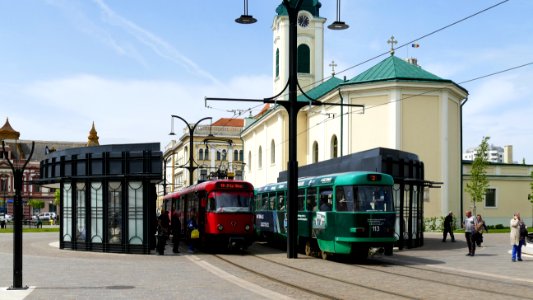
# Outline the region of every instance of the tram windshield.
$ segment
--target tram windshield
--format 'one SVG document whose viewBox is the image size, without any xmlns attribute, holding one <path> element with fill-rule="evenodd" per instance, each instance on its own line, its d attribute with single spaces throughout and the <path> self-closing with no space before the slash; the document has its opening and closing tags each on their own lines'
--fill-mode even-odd
<svg viewBox="0 0 533 300">
<path fill-rule="evenodd" d="M 394 211 L 392 195 L 392 186 L 344 186 L 342 187 L 338 187 L 337 194 L 337 211 L 360 211 L 364 212 L 369 211 L 390 212 Z"/>
<path fill-rule="evenodd" d="M 251 212 L 251 206 L 253 194 L 248 192 L 214 192 L 210 193 L 208 200 L 208 211 L 220 213 L 247 212 Z"/>
</svg>

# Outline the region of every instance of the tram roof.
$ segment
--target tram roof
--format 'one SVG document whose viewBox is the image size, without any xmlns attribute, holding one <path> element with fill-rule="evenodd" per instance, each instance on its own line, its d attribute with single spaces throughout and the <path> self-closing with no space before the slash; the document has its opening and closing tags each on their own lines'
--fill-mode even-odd
<svg viewBox="0 0 533 300">
<path fill-rule="evenodd" d="M 393 177 L 384 173 L 364 171 L 353 171 L 351 172 L 346 172 L 299 178 L 298 183 L 298 187 L 324 186 L 333 184 L 342 185 L 350 185 L 357 181 L 369 181 L 366 176 L 375 174 L 381 176 L 380 184 L 390 185 L 394 184 Z M 256 189 L 257 192 L 273 192 L 287 189 L 287 182 L 280 182 L 278 183 L 271 183 Z"/>
</svg>

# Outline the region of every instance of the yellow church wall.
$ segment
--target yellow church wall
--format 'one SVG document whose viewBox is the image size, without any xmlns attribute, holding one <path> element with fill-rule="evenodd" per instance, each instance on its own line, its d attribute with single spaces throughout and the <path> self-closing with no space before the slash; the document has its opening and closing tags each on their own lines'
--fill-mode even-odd
<svg viewBox="0 0 533 300">
<path fill-rule="evenodd" d="M 460 112 L 460 105 L 459 101 L 453 100 L 448 100 L 448 110 L 446 126 L 448 127 L 447 135 L 443 141 L 444 142 L 448 152 L 448 158 L 443 161 L 448 166 L 447 170 L 448 174 L 446 179 L 443 183 L 447 185 L 448 192 L 444 201 L 447 201 L 446 205 L 442 205 L 442 215 L 448 211 L 453 211 L 456 215 L 461 213 L 460 201 L 461 191 L 461 180 L 460 176 L 461 168 L 461 159 Z"/>
<path fill-rule="evenodd" d="M 401 101 L 401 150 L 417 154 L 420 160 L 424 162 L 426 180 L 442 182 L 442 165 L 441 165 L 443 150 L 441 146 L 442 134 L 440 126 L 442 120 L 440 98 L 438 94 L 432 95 L 425 95 L 415 96 L 421 93 L 414 94 L 402 94 L 402 99 L 407 99 Z M 428 189 L 429 195 L 425 197 L 424 209 L 425 217 L 441 215 L 441 191 L 437 189 Z"/>
<path fill-rule="evenodd" d="M 379 147 L 395 148 L 390 143 L 390 137 L 395 133 L 390 131 L 390 118 L 388 118 L 391 107 L 389 103 L 389 96 L 381 91 L 381 95 L 370 95 L 366 96 L 360 95 L 354 95 L 350 97 L 351 104 L 360 104 L 366 106 L 363 114 L 360 108 L 356 108 L 344 109 L 349 112 L 352 111 L 347 119 L 349 121 L 343 126 L 349 126 L 349 136 L 345 138 L 345 143 L 348 142 L 350 146 L 347 152 L 353 153 Z"/>
</svg>

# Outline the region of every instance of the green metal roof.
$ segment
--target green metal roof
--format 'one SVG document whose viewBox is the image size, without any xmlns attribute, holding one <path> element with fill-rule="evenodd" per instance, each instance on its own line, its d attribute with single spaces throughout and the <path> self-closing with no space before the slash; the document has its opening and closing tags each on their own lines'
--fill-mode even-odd
<svg viewBox="0 0 533 300">
<path fill-rule="evenodd" d="M 304 10 L 309 12 L 310 13 L 315 17 L 319 17 L 319 10 L 321 6 L 321 3 L 317 0 L 304 0 L 300 9 L 300 11 Z M 276 9 L 276 13 L 280 16 L 284 15 L 284 16 L 288 15 L 288 13 L 283 3 L 280 3 Z M 297 0 L 289 0 L 291 7 L 294 7 Z"/>
<path fill-rule="evenodd" d="M 428 81 L 451 82 L 451 80 L 444 79 L 424 70 L 420 67 L 412 64 L 394 56 L 390 56 L 384 60 L 369 69 L 349 80 L 346 84 L 361 83 L 375 82 L 379 81 L 398 80 L 421 81 Z"/>
<path fill-rule="evenodd" d="M 336 77 L 331 77 L 331 78 L 312 89 L 306 92 L 306 94 L 310 97 L 315 100 L 318 100 L 323 96 L 340 85 L 340 84 L 344 82 L 343 80 Z M 308 102 L 309 100 L 306 96 L 301 94 L 297 97 L 297 101 L 302 102 Z"/>
</svg>

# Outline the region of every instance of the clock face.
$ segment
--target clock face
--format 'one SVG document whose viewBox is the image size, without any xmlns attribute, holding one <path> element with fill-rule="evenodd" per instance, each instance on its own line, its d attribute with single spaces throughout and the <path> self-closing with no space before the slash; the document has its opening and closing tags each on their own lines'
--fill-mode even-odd
<svg viewBox="0 0 533 300">
<path fill-rule="evenodd" d="M 309 24 L 309 18 L 305 15 L 301 15 L 299 16 L 297 21 L 298 21 L 299 26 L 303 27 L 307 27 Z"/>
</svg>

